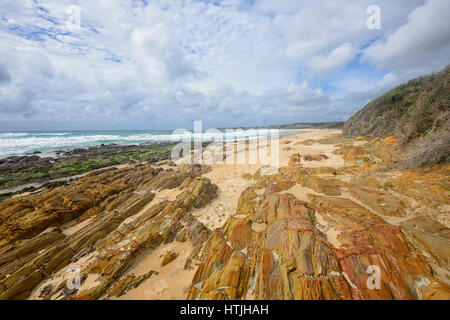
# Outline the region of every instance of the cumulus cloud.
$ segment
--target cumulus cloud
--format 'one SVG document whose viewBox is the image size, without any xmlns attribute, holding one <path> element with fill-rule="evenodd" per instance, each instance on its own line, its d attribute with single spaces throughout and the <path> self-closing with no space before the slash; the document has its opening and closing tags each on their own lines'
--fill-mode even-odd
<svg viewBox="0 0 450 320">
<path fill-rule="evenodd" d="M 320 55 L 313 57 L 309 62 L 309 64 L 314 71 L 323 72 L 327 72 L 344 66 L 353 60 L 358 50 L 352 46 L 351 43 L 345 43 L 334 49 L 326 56 Z"/>
<path fill-rule="evenodd" d="M 196 71 L 193 63 L 190 58 L 192 54 L 183 44 L 176 20 L 176 16 L 153 5 L 150 5 L 145 8 L 141 19 L 144 22 L 132 30 L 130 38 L 133 46 L 133 53 L 140 65 L 144 70 L 152 83 L 160 84 L 167 81 L 172 81 L 192 75 L 195 75 Z"/>
<path fill-rule="evenodd" d="M 400 80 L 399 77 L 392 73 L 386 73 L 380 81 L 376 83 L 375 87 L 377 88 L 381 91 L 386 91 L 394 87 L 395 86 L 400 84 Z"/>
<path fill-rule="evenodd" d="M 290 84 L 287 91 L 288 96 L 288 100 L 292 102 L 298 106 L 313 105 L 311 104 L 322 105 L 329 101 L 329 97 L 325 94 L 323 92 L 320 88 L 312 89 L 307 81 L 303 81 L 300 85 Z"/>
<path fill-rule="evenodd" d="M 426 72 L 437 71 L 445 66 L 449 63 L 450 43 L 450 21 L 448 14 L 450 11 L 450 1 L 444 0 L 427 0 L 423 5 L 418 7 L 411 12 L 408 17 L 408 21 L 393 32 L 367 48 L 364 53 L 364 59 L 372 63 L 379 68 L 399 70 L 411 74 L 416 74 Z"/>
<path fill-rule="evenodd" d="M 11 76 L 7 69 L 2 65 L 0 63 L 0 85 L 6 83 L 7 83 L 11 80 Z"/>
<path fill-rule="evenodd" d="M 382 30 L 367 30 L 367 6 L 373 4 L 371 0 L 353 1 L 263 0 L 247 1 L 231 0 L 217 1 L 181 0 L 126 1 L 118 0 L 98 1 L 80 0 L 75 3 L 81 7 L 81 25 L 79 30 L 67 29 L 68 7 L 74 4 L 71 0 L 25 0 L 6 2 L 0 9 L 0 130 L 43 129 L 127 129 L 131 128 L 156 129 L 191 127 L 194 120 L 204 120 L 206 126 L 214 127 L 270 124 L 287 122 L 344 120 L 371 99 L 412 76 L 409 70 L 426 72 L 444 64 L 450 58 L 448 23 L 443 17 L 449 6 L 444 0 L 420 0 L 378 1 L 382 9 Z"/>
</svg>

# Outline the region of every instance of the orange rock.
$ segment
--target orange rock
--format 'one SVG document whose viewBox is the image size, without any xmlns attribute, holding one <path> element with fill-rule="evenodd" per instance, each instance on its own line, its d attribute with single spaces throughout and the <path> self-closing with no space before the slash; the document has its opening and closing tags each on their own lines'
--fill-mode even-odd
<svg viewBox="0 0 450 320">
<path fill-rule="evenodd" d="M 449 286 L 436 279 L 421 249 L 405 237 L 398 227 L 389 224 L 375 214 L 351 200 L 343 198 L 308 195 L 313 205 L 296 199 L 293 195 L 266 193 L 262 201 L 255 202 L 254 197 L 248 197 L 250 189 L 241 196 L 241 207 L 245 207 L 245 201 L 253 203 L 254 213 L 245 219 L 229 218 L 222 230 L 217 230 L 204 247 L 200 265 L 188 294 L 188 299 L 432 299 L 444 299 L 448 297 Z M 379 268 L 381 279 L 379 289 L 373 289 L 368 285 L 371 265 Z M 329 228 L 337 230 L 337 239 L 331 243 Z M 248 227 L 248 222 L 267 226 L 257 230 Z"/>
<path fill-rule="evenodd" d="M 303 156 L 303 159 L 306 161 L 320 161 L 324 160 L 329 159 L 328 156 L 327 156 L 323 154 L 316 154 L 310 155 L 312 154 L 307 154 Z"/>
<path fill-rule="evenodd" d="M 288 165 L 291 167 L 300 166 L 301 164 L 301 155 L 299 153 L 295 153 L 293 154 L 292 154 L 289 160 Z"/>
<path fill-rule="evenodd" d="M 313 203 L 325 209 L 323 217 L 330 223 L 341 231 L 339 238 L 342 244 L 336 251 L 341 269 L 352 290 L 352 299 L 420 299 L 431 287 L 442 288 L 439 294 L 445 295 L 449 288 L 434 277 L 432 270 L 420 248 L 416 248 L 403 234 L 398 227 L 389 224 L 363 207 L 348 199 L 325 197 L 313 195 L 307 195 Z M 379 289 L 375 290 L 369 288 L 367 282 L 369 277 L 368 270 L 369 266 L 379 267 L 381 280 Z"/>
<path fill-rule="evenodd" d="M 315 298 L 317 293 L 322 297 L 338 299 L 350 298 L 348 285 L 337 276 L 338 264 L 332 248 L 321 233 L 316 229 L 313 216 L 314 211 L 303 202 L 290 195 L 273 194 L 268 196 L 257 208 L 257 212 L 251 220 L 256 223 L 266 223 L 269 227 L 259 232 L 251 231 L 252 241 L 248 243 L 245 254 L 235 251 L 229 256 L 230 261 L 226 265 L 223 260 L 224 256 L 223 252 L 230 252 L 231 247 L 227 247 L 223 241 L 221 245 L 216 242 L 222 238 L 217 231 L 205 247 L 203 261 L 197 273 L 188 297 L 204 299 L 240 299 L 244 298 L 265 299 L 289 299 L 305 297 L 304 292 Z M 231 217 L 223 231 L 225 239 L 229 239 L 230 235 L 238 231 L 233 229 L 234 223 Z M 224 284 L 228 284 L 230 289 L 222 289 Z M 215 247 L 222 248 L 219 254 Z M 234 249 L 240 250 L 242 246 L 235 248 L 230 242 Z M 202 284 L 201 290 L 196 284 Z M 296 284 L 291 287 L 291 281 Z M 311 290 L 314 286 L 316 292 Z M 309 280 L 302 282 L 304 278 Z"/>
<path fill-rule="evenodd" d="M 170 250 L 164 254 L 162 258 L 161 265 L 160 263 L 161 267 L 162 267 L 168 264 L 173 261 L 178 257 L 179 253 L 176 252 L 172 250 Z"/>
<path fill-rule="evenodd" d="M 395 145 L 398 144 L 399 141 L 398 138 L 397 138 L 393 136 L 389 136 L 384 138 L 383 137 L 382 142 L 385 144 L 391 145 Z"/>
<path fill-rule="evenodd" d="M 194 166 L 183 166 L 173 173 L 164 174 L 148 165 L 137 165 L 114 170 L 102 170 L 87 175 L 66 186 L 43 192 L 37 195 L 25 196 L 14 206 L 9 205 L 17 200 L 13 199 L 0 203 L 0 217 L 8 217 L 8 224 L 0 223 L 0 252 L 10 252 L 10 255 L 0 255 L 0 299 L 25 299 L 39 283 L 55 272 L 64 268 L 70 263 L 77 264 L 78 260 L 92 252 L 96 252 L 89 264 L 81 269 L 81 274 L 92 280 L 90 284 L 75 290 L 67 289 L 65 279 L 57 286 L 45 286 L 42 293 L 36 296 L 49 297 L 56 293 L 67 299 L 96 299 L 105 294 L 110 286 L 118 280 L 143 248 L 155 248 L 163 243 L 169 243 L 182 234 L 185 241 L 190 241 L 194 248 L 191 259 L 196 256 L 211 232 L 188 213 L 192 208 L 204 206 L 216 196 L 217 187 L 205 178 L 194 178 L 203 172 L 203 168 Z M 161 182 L 161 176 L 167 175 L 185 181 L 187 176 L 193 179 L 174 202 L 162 201 L 145 210 L 147 205 L 154 199 L 155 194 L 147 191 L 134 193 L 135 190 L 148 190 L 149 186 L 154 186 Z M 53 231 L 68 221 L 80 222 L 85 219 L 76 220 L 85 214 L 93 219 L 89 223 L 67 236 L 60 231 Z M 120 292 L 131 284 L 137 283 L 123 278 L 114 292 Z M 126 219 L 139 214 L 131 223 L 122 224 Z M 13 258 L 20 254 L 20 263 Z"/>
</svg>

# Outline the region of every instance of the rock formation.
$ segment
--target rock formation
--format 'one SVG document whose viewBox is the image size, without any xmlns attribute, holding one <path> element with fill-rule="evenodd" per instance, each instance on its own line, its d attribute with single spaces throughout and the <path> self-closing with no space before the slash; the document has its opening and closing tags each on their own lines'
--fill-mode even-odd
<svg viewBox="0 0 450 320">
<path fill-rule="evenodd" d="M 450 299 L 450 293 L 450 234 L 448 212 L 450 206 L 448 183 L 450 168 L 442 167 L 393 172 L 385 170 L 405 155 L 395 147 L 393 138 L 376 139 L 372 138 L 352 139 L 336 135 L 318 140 L 309 140 L 305 147 L 327 145 L 328 154 L 319 161 L 300 162 L 301 156 L 295 149 L 282 168 L 263 166 L 253 173 L 239 173 L 238 178 L 247 183 L 231 213 L 220 228 L 211 230 L 197 220 L 195 213 L 215 200 L 220 190 L 206 176 L 212 169 L 206 166 L 134 164 L 119 168 L 108 168 L 95 171 L 64 185 L 45 188 L 0 202 L 0 299 L 120 299 L 151 283 L 155 299 L 168 290 L 178 298 L 205 299 Z M 172 278 L 167 274 L 180 274 L 184 285 L 171 285 Z M 342 167 L 329 161 L 331 157 L 339 157 Z"/>
<path fill-rule="evenodd" d="M 381 173 L 366 177 L 355 176 L 351 181 L 335 179 L 348 174 L 338 172 L 332 168 L 305 168 L 293 165 L 298 155 L 293 153 L 288 166 L 270 175 L 255 174 L 256 183 L 241 194 L 235 216 L 229 218 L 221 229 L 215 231 L 206 244 L 203 253 L 202 262 L 195 275 L 188 295 L 189 299 L 450 299 L 449 274 L 449 229 L 428 216 L 421 215 L 396 225 L 386 221 L 383 217 L 401 219 L 411 208 L 410 201 L 420 202 L 416 207 L 427 207 L 430 198 L 435 198 L 435 204 L 448 205 L 448 193 L 435 184 L 434 191 L 426 173 L 420 177 L 425 180 L 423 186 L 415 184 L 406 187 L 403 180 L 408 173 L 400 177 L 390 177 L 389 184 L 384 182 L 386 175 Z M 355 147 L 345 146 L 346 155 L 354 161 L 346 166 L 356 172 L 368 172 L 393 161 L 394 153 L 385 152 L 390 147 L 384 142 L 371 141 L 365 146 Z M 307 195 L 308 202 L 301 201 L 288 191 L 294 184 L 311 189 L 316 193 Z M 371 285 L 373 268 L 378 268 L 380 279 L 379 287 L 374 289 Z M 444 169 L 442 179 L 450 173 Z M 440 176 L 437 169 L 432 175 Z M 418 189 L 423 189 L 423 194 L 419 195 Z M 374 145 L 383 146 L 379 150 Z"/>
</svg>

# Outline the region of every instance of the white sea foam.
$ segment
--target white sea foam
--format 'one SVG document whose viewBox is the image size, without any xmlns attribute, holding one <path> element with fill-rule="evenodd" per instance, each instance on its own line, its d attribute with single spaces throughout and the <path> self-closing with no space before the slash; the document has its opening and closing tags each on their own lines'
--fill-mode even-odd
<svg viewBox="0 0 450 320">
<path fill-rule="evenodd" d="M 36 133 L 0 133 L 0 159 L 12 155 L 23 155 L 35 151 L 40 151 L 47 155 L 54 151 L 64 149 L 73 149 L 79 147 L 86 147 L 104 144 L 116 143 L 119 144 L 138 144 L 148 142 L 173 142 L 180 141 L 184 139 L 192 139 L 196 141 L 202 140 L 206 141 L 234 139 L 240 140 L 245 139 L 258 139 L 259 130 L 248 130 L 246 131 L 235 131 L 232 136 L 228 136 L 224 133 L 220 134 L 212 132 L 206 132 L 202 134 L 193 134 L 190 132 L 177 132 L 173 134 L 167 131 L 166 135 L 159 132 L 151 133 L 141 133 L 131 132 L 127 133 L 118 131 L 109 133 L 76 132 Z"/>
<path fill-rule="evenodd" d="M 26 136 L 29 134 L 27 133 L 16 133 L 8 132 L 6 133 L 0 133 L 0 138 L 19 137 L 22 136 Z"/>
<path fill-rule="evenodd" d="M 64 136 L 70 134 L 68 133 L 35 133 L 32 135 L 39 136 Z"/>
</svg>

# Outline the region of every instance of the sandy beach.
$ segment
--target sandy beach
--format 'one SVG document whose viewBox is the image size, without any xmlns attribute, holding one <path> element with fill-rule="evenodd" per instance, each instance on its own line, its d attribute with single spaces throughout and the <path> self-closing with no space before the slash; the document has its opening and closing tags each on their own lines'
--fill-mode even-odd
<svg viewBox="0 0 450 320">
<path fill-rule="evenodd" d="M 230 216 L 235 214 L 237 202 L 242 191 L 243 191 L 256 181 L 252 179 L 244 179 L 241 175 L 246 174 L 253 176 L 255 172 L 263 166 L 261 163 L 248 164 L 211 164 L 211 172 L 204 175 L 219 187 L 218 197 L 211 204 L 204 208 L 196 210 L 192 213 L 196 218 L 211 230 L 221 227 L 222 225 Z M 337 168 L 344 165 L 343 158 L 331 153 L 336 147 L 332 145 L 316 144 L 306 146 L 295 143 L 308 140 L 318 140 L 340 134 L 340 130 L 326 129 L 302 129 L 297 133 L 284 136 L 279 139 L 279 167 L 283 167 L 287 166 L 291 155 L 294 153 L 307 154 L 324 154 L 329 158 L 319 162 L 312 161 L 304 164 L 307 167 L 316 167 L 325 166 Z M 245 150 L 247 153 L 246 159 L 248 160 L 248 150 L 243 146 L 244 142 L 237 142 L 242 145 L 235 148 L 235 162 L 237 162 L 237 150 Z M 183 163 L 184 159 L 178 162 Z"/>
</svg>

